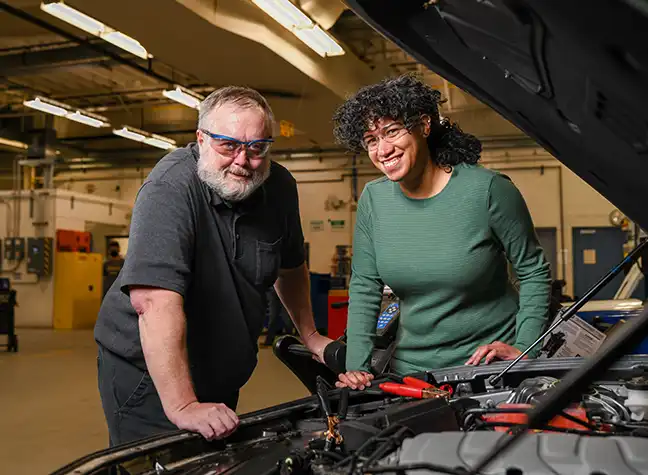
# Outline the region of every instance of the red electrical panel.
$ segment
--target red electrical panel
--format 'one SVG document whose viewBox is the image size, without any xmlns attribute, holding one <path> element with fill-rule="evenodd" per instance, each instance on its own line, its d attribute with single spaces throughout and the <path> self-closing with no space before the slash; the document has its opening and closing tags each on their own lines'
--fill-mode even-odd
<svg viewBox="0 0 648 475">
<path fill-rule="evenodd" d="M 91 247 L 92 237 L 90 232 L 86 232 L 58 229 L 56 235 L 56 248 L 58 252 L 83 252 L 87 253 L 91 252 Z"/>
</svg>

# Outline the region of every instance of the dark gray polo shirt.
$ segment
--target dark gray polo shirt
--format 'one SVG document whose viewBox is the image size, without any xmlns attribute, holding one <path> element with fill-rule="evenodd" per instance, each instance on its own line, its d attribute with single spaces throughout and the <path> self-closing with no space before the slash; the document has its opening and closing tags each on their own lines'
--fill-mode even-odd
<svg viewBox="0 0 648 475">
<path fill-rule="evenodd" d="M 207 402 L 229 395 L 246 383 L 256 365 L 257 340 L 262 330 L 266 304 L 265 292 L 275 282 L 280 268 L 295 268 L 304 262 L 304 240 L 300 220 L 296 181 L 285 168 L 273 161 L 270 177 L 249 199 L 239 203 L 226 203 L 199 179 L 197 172 L 198 146 L 194 143 L 166 155 L 159 161 L 139 190 L 133 211 L 127 256 L 122 270 L 103 301 L 95 329 L 96 341 L 110 351 L 146 370 L 139 334 L 138 317 L 129 300 L 129 286 L 140 285 L 169 289 L 183 295 L 187 326 L 187 341 L 191 373 L 199 400 Z"/>
</svg>

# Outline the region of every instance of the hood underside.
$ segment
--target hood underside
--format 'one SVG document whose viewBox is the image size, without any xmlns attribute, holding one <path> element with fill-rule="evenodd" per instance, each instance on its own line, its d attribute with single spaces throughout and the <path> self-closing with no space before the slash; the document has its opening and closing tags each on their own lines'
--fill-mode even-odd
<svg viewBox="0 0 648 475">
<path fill-rule="evenodd" d="M 644 229 L 648 229 L 648 79 L 648 3 L 643 0 L 592 0 L 587 2 L 531 0 L 415 0 L 404 2 L 385 0 L 346 0 L 347 5 L 370 25 L 430 69 L 491 107 L 531 137 Z"/>
</svg>

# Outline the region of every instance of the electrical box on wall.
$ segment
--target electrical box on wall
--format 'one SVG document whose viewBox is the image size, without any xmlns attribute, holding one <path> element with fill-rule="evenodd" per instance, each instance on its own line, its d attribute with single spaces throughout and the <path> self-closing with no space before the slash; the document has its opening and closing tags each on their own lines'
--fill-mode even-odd
<svg viewBox="0 0 648 475">
<path fill-rule="evenodd" d="M 52 271 L 53 249 L 53 238 L 28 238 L 27 272 L 35 274 L 39 276 L 50 276 Z"/>
<path fill-rule="evenodd" d="M 25 239 L 20 237 L 18 238 L 5 238 L 5 245 L 4 260 L 17 261 L 24 259 L 25 255 Z"/>
</svg>

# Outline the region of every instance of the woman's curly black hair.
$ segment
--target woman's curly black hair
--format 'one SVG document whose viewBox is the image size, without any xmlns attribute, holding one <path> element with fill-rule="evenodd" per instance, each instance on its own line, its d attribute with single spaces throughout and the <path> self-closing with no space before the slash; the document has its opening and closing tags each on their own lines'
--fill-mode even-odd
<svg viewBox="0 0 648 475">
<path fill-rule="evenodd" d="M 443 102 L 438 91 L 425 84 L 413 75 L 407 74 L 398 77 L 385 79 L 379 83 L 361 88 L 358 92 L 337 109 L 333 117 L 335 138 L 337 142 L 354 152 L 363 152 L 362 139 L 370 124 L 381 118 L 388 118 L 401 121 L 408 128 L 416 124 L 422 114 L 432 118 L 432 129 L 427 141 L 434 162 L 440 167 L 452 167 L 460 163 L 476 164 L 479 160 L 482 148 L 480 141 L 474 136 L 463 132 L 458 125 L 446 119 L 440 121 L 438 105 Z"/>
</svg>

